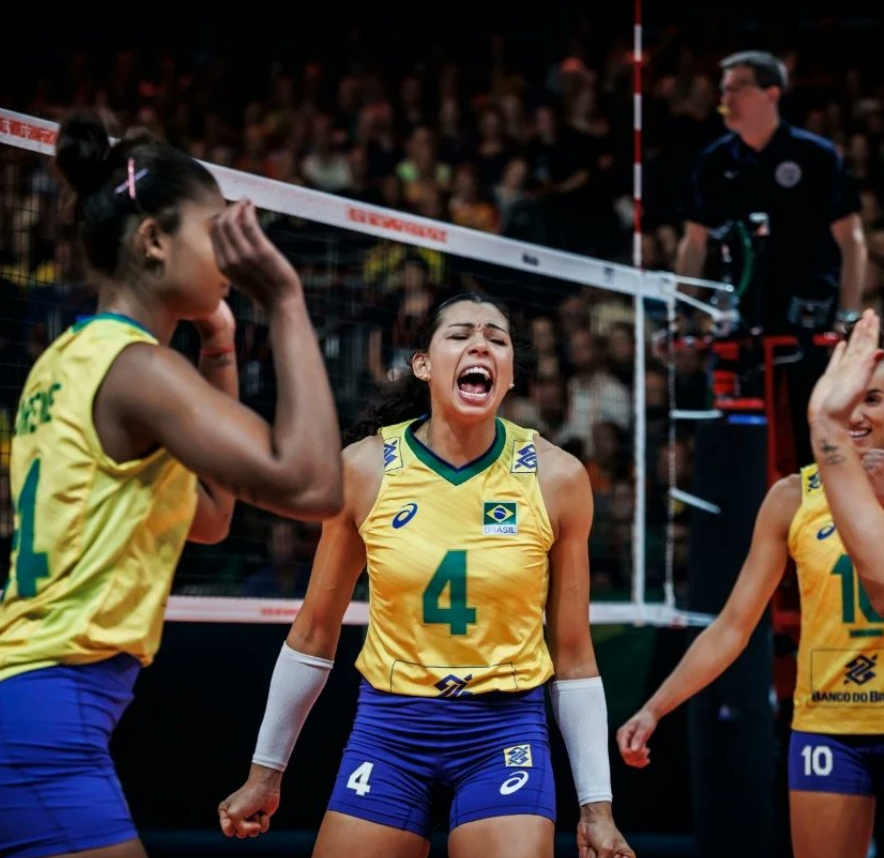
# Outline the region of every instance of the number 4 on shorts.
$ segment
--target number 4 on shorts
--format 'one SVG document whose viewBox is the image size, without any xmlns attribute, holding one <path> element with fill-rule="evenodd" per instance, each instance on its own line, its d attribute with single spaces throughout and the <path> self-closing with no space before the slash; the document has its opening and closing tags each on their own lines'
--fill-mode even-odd
<svg viewBox="0 0 884 858">
<path fill-rule="evenodd" d="M 364 762 L 353 771 L 348 780 L 347 784 L 347 788 L 355 791 L 357 795 L 362 796 L 370 792 L 369 778 L 374 764 L 370 762 Z"/>
</svg>

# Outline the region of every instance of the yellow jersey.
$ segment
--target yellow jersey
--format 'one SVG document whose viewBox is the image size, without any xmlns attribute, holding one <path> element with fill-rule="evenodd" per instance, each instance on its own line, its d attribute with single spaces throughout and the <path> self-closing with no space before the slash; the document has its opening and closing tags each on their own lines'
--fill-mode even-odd
<svg viewBox="0 0 884 858">
<path fill-rule="evenodd" d="M 382 428 L 384 473 L 377 499 L 359 530 L 366 546 L 370 596 L 367 637 L 356 666 L 374 689 L 414 696 L 462 696 L 487 692 L 526 690 L 540 685 L 554 673 L 542 630 L 549 580 L 548 554 L 554 535 L 539 487 L 534 432 L 498 419 L 494 443 L 483 456 L 458 469 L 440 459 L 414 436 L 420 420 Z"/>
<path fill-rule="evenodd" d="M 836 734 L 881 734 L 884 729 L 884 619 L 876 613 L 853 567 L 834 524 L 817 465 L 811 465 L 801 470 L 802 501 L 789 530 L 789 550 L 796 563 L 801 599 L 801 630 L 793 723 L 795 730 Z"/>
<path fill-rule="evenodd" d="M 125 651 L 148 665 L 159 646 L 164 609 L 173 575 L 196 509 L 196 478 L 162 448 L 141 459 L 118 464 L 104 453 L 92 418 L 93 400 L 111 364 L 126 346 L 140 342 L 156 344 L 156 339 L 133 321 L 113 314 L 101 314 L 74 325 L 54 341 L 33 366 L 20 399 L 11 451 L 11 488 L 15 511 L 15 530 L 9 578 L 0 602 L 0 680 L 47 665 L 93 663 Z"/>
</svg>

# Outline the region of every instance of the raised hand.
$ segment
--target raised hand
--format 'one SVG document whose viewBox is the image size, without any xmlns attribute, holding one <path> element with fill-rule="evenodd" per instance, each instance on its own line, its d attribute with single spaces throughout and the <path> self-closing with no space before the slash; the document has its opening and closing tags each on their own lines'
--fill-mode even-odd
<svg viewBox="0 0 884 858">
<path fill-rule="evenodd" d="M 265 308 L 271 308 L 280 300 L 293 296 L 301 296 L 301 284 L 298 274 L 286 258 L 265 235 L 258 221 L 254 205 L 250 201 L 241 200 L 229 206 L 213 225 L 212 239 L 219 268 L 239 288 Z"/>
<path fill-rule="evenodd" d="M 882 351 L 879 346 L 880 320 L 875 312 L 867 309 L 860 320 L 855 326 L 849 340 L 839 342 L 834 351 L 825 372 L 816 383 L 809 402 L 808 419 L 812 422 L 819 418 L 826 418 L 845 423 L 849 420 L 850 414 L 865 394 L 870 379 L 882 356 Z"/>
</svg>

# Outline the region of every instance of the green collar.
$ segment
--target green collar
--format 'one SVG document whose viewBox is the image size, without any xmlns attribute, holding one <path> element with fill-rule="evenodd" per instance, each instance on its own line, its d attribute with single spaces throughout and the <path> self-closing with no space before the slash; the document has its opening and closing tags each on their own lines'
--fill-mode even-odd
<svg viewBox="0 0 884 858">
<path fill-rule="evenodd" d="M 415 437 L 415 432 L 426 420 L 420 420 L 414 421 L 406 428 L 405 433 L 406 442 L 417 458 L 434 472 L 453 485 L 458 486 L 490 467 L 499 457 L 505 445 L 506 431 L 500 419 L 496 419 L 496 432 L 495 439 L 487 451 L 475 460 L 459 468 L 453 466 L 441 458 Z"/>
<path fill-rule="evenodd" d="M 78 332 L 87 325 L 95 321 L 104 320 L 111 320 L 120 322 L 135 327 L 153 337 L 154 335 L 140 323 L 126 315 L 109 312 L 105 312 L 78 318 L 72 328 L 74 332 Z"/>
</svg>

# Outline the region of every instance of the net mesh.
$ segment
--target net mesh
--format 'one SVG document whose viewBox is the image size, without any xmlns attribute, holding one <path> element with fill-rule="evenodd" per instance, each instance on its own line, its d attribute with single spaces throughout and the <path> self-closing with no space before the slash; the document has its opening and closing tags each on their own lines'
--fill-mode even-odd
<svg viewBox="0 0 884 858">
<path fill-rule="evenodd" d="M 207 164 L 230 200 L 247 196 L 259 206 L 264 231 L 298 268 L 329 372 L 345 437 L 350 433 L 368 401 L 405 370 L 417 320 L 437 298 L 463 290 L 485 292 L 509 305 L 527 348 L 502 416 L 534 428 L 578 457 L 586 465 L 593 483 L 596 513 L 590 544 L 594 622 L 693 622 L 696 618 L 676 608 L 676 594 L 685 572 L 678 547 L 679 523 L 670 501 L 675 438 L 669 416 L 672 352 L 658 335 L 671 319 L 674 283 L 668 277 L 416 217 Z M 14 524 L 9 495 L 9 444 L 18 395 L 30 365 L 54 338 L 79 317 L 94 311 L 94 297 L 85 283 L 72 235 L 65 230 L 50 162 L 55 125 L 0 110 L 0 350 L 0 537 L 2 544 L 1 582 L 6 577 Z M 284 519 L 240 503 L 227 541 L 215 546 L 187 544 L 175 580 L 168 618 L 198 620 L 289 621 L 305 592 L 320 526 Z M 238 322 L 236 345 L 242 401 L 269 419 L 273 417 L 275 382 L 266 321 L 245 297 L 234 291 L 229 299 Z M 190 325 L 180 325 L 172 345 L 195 359 L 199 340 Z M 367 579 L 362 576 L 346 621 L 366 621 Z"/>
</svg>

